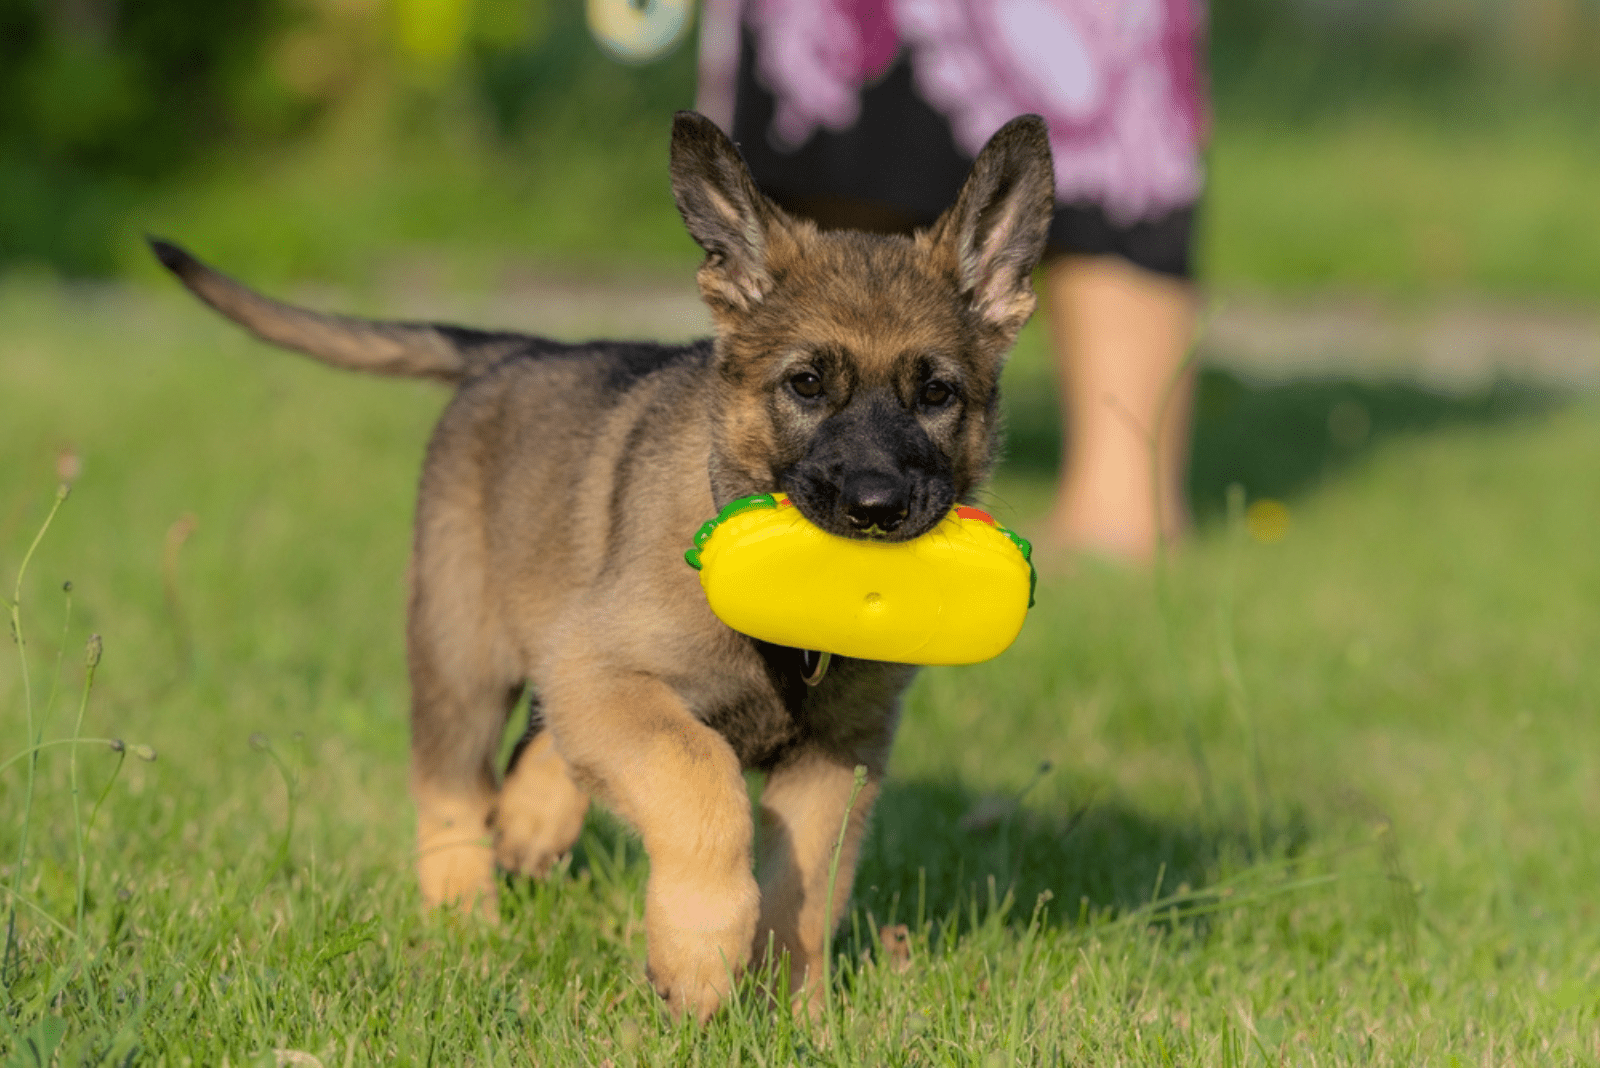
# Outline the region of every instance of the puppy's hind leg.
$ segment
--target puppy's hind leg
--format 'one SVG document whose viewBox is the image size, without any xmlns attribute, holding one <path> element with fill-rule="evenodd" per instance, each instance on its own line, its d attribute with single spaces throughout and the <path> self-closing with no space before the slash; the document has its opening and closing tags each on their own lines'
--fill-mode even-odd
<svg viewBox="0 0 1600 1068">
<path fill-rule="evenodd" d="M 497 791 L 494 761 L 506 720 L 522 688 L 516 673 L 495 654 L 500 645 L 486 621 L 480 596 L 481 580 L 458 550 L 447 569 L 426 558 L 420 538 L 408 630 L 408 655 L 412 693 L 412 743 L 411 786 L 418 817 L 417 869 L 424 902 L 428 907 L 454 903 L 492 917 L 496 914 L 496 885 L 489 825 Z"/>
<path fill-rule="evenodd" d="M 492 819 L 495 859 L 503 870 L 542 878 L 558 858 L 569 850 L 580 834 L 590 797 L 575 784 L 563 758 L 555 750 L 552 734 L 543 727 L 537 695 L 533 697 L 528 731 L 512 756 Z"/>
</svg>

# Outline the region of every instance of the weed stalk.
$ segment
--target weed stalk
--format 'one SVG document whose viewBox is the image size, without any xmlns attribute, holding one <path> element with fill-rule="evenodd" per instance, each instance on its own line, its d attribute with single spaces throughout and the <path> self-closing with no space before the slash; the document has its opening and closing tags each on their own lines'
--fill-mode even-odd
<svg viewBox="0 0 1600 1068">
<path fill-rule="evenodd" d="M 1194 698 L 1182 672 L 1175 633 L 1175 607 L 1170 574 L 1170 550 L 1165 531 L 1166 517 L 1163 505 L 1161 453 L 1162 433 L 1168 413 L 1181 385 L 1191 373 L 1197 357 L 1197 341 L 1204 327 L 1201 323 L 1183 358 L 1164 384 L 1153 427 L 1143 427 L 1124 409 L 1123 416 L 1145 441 L 1150 468 L 1155 524 L 1154 575 L 1158 612 L 1165 656 L 1183 712 L 1185 738 L 1198 780 L 1203 808 L 1208 819 L 1214 824 L 1218 817 L 1213 781 L 1200 733 Z"/>
<path fill-rule="evenodd" d="M 85 841 L 86 829 L 81 816 L 79 801 L 78 744 L 70 746 L 69 775 L 77 860 L 75 907 L 75 927 L 81 939 L 83 934 L 86 890 L 86 858 Z M 71 741 L 76 743 L 81 735 L 84 717 L 95 674 L 103 652 L 102 640 L 99 634 L 91 634 L 86 645 L 85 662 L 85 678 Z"/>
<path fill-rule="evenodd" d="M 1252 775 L 1249 793 L 1252 846 L 1258 858 L 1265 855 L 1265 810 L 1267 802 L 1267 783 L 1256 720 L 1239 665 L 1235 646 L 1233 604 L 1240 550 L 1245 533 L 1245 489 L 1235 482 L 1227 490 L 1228 551 L 1223 586 L 1217 604 L 1217 656 L 1232 708 L 1246 736 Z"/>
<path fill-rule="evenodd" d="M 277 857 L 272 869 L 286 875 L 291 874 L 290 853 L 296 815 L 298 778 L 275 748 L 270 738 L 260 732 L 250 735 L 249 746 L 256 751 L 265 753 L 274 764 L 286 788 L 287 813 L 284 834 L 280 844 Z"/>
<path fill-rule="evenodd" d="M 855 804 L 867 781 L 867 770 L 864 764 L 854 767 L 853 785 L 841 823 L 840 831 L 830 859 L 827 895 L 824 912 L 823 952 L 821 966 L 821 994 L 826 1000 L 830 1021 L 832 1021 L 831 973 L 834 923 L 833 904 L 838 871 L 849 824 Z"/>
<path fill-rule="evenodd" d="M 4 959 L 0 963 L 0 977 L 9 976 L 11 958 L 15 948 L 16 903 L 19 899 L 24 868 L 35 788 L 38 745 L 43 727 L 36 729 L 25 639 L 20 610 L 22 587 L 31 561 L 50 526 L 70 492 L 70 484 L 63 482 L 58 486 L 53 503 L 24 556 L 18 571 L 9 608 L 10 625 L 19 656 L 27 736 L 25 748 L 29 751 L 24 796 L 24 810 L 17 855 L 10 886 L 12 901 L 8 914 Z"/>
</svg>

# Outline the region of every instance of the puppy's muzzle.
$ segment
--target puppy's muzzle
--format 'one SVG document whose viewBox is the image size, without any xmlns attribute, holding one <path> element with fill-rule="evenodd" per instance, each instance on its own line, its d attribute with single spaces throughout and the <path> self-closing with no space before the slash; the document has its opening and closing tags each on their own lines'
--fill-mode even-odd
<svg viewBox="0 0 1600 1068">
<path fill-rule="evenodd" d="M 863 472 L 847 478 L 841 488 L 841 503 L 845 519 L 854 530 L 867 535 L 876 533 L 891 534 L 905 522 L 909 510 L 909 493 L 903 480 L 890 475 L 873 472 Z"/>
</svg>

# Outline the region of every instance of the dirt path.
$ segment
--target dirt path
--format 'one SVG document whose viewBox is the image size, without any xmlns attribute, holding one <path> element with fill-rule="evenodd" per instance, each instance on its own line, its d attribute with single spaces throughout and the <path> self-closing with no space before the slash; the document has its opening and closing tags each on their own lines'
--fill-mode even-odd
<svg viewBox="0 0 1600 1068">
<path fill-rule="evenodd" d="M 1410 306 L 1344 298 L 1286 300 L 1242 296 L 1218 301 L 1202 346 L 1209 361 L 1244 374 L 1272 378 L 1334 375 L 1363 379 L 1403 378 L 1452 392 L 1477 388 L 1499 377 L 1561 388 L 1600 389 L 1600 310 L 1483 300 L 1459 300 Z"/>
<path fill-rule="evenodd" d="M 1206 363 L 1255 378 L 1339 377 L 1366 380 L 1403 379 L 1450 392 L 1471 390 L 1500 377 L 1563 388 L 1600 389 L 1600 308 L 1489 300 L 1457 300 L 1411 304 L 1342 296 L 1291 298 L 1234 293 L 1213 298 L 1201 349 Z M 508 280 L 496 293 L 479 298 L 444 297 L 425 284 L 398 282 L 393 292 L 408 312 L 526 329 L 571 338 L 605 335 L 679 339 L 705 335 L 711 323 L 690 282 L 676 283 L 652 277 L 599 281 L 528 275 Z"/>
</svg>

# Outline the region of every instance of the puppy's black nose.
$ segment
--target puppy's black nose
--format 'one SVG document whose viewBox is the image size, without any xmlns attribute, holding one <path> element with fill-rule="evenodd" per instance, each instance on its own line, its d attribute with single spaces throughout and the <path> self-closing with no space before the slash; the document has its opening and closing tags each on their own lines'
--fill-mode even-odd
<svg viewBox="0 0 1600 1068">
<path fill-rule="evenodd" d="M 902 481 L 891 476 L 864 472 L 846 480 L 841 495 L 846 519 L 853 528 L 864 532 L 876 529 L 884 533 L 891 533 L 903 523 L 908 513 L 908 495 Z"/>
</svg>

